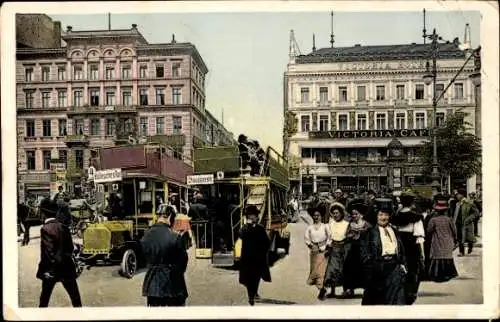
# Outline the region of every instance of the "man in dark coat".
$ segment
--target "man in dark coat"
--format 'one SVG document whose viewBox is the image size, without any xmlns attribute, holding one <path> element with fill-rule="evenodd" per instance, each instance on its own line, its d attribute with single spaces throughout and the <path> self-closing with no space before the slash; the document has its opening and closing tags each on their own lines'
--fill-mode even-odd
<svg viewBox="0 0 500 322">
<path fill-rule="evenodd" d="M 203 196 L 199 193 L 195 194 L 193 202 L 189 208 L 188 215 L 192 220 L 193 225 L 195 229 L 192 230 L 196 243 L 196 248 L 205 248 L 210 247 L 206 244 L 208 244 L 208 236 L 205 236 L 210 232 L 205 232 L 205 228 L 203 224 L 196 222 L 202 222 L 210 219 L 209 218 L 208 208 L 203 202 Z"/>
<path fill-rule="evenodd" d="M 456 196 L 457 202 L 455 206 L 454 215 L 454 221 L 456 225 L 458 237 L 459 245 L 459 256 L 464 256 L 465 252 L 465 244 L 468 243 L 468 254 L 472 253 L 473 245 L 476 240 L 474 234 L 474 220 L 480 215 L 478 210 L 474 204 L 470 200 L 466 199 L 467 194 L 465 189 L 460 188 L 462 189 L 458 189 Z"/>
<path fill-rule="evenodd" d="M 245 215 L 247 219 L 247 223 L 243 226 L 239 235 L 241 236 L 242 246 L 240 262 L 239 283 L 246 286 L 250 305 L 253 306 L 258 292 L 259 283 L 261 279 L 267 282 L 271 282 L 271 277 L 268 262 L 268 253 L 270 246 L 270 241 L 265 228 L 257 223 L 259 211 L 255 206 L 248 206 L 245 210 Z"/>
<path fill-rule="evenodd" d="M 143 255 L 147 265 L 147 272 L 144 279 L 142 293 L 143 296 L 147 297 L 147 306 L 184 306 L 188 295 L 184 274 L 186 270 L 188 261 L 188 255 L 181 236 L 171 229 L 171 225 L 174 221 L 175 215 L 173 208 L 169 206 L 164 213 L 158 214 L 158 220 L 145 234 L 140 242 Z"/>
<path fill-rule="evenodd" d="M 366 283 L 362 301 L 362 305 L 406 305 L 404 289 L 406 270 L 404 248 L 396 229 L 389 225 L 389 220 L 392 209 L 390 199 L 382 199 L 378 208 L 377 221 L 376 225 L 361 236 L 360 245 L 360 250 L 361 260 L 365 273 Z"/>
<path fill-rule="evenodd" d="M 64 196 L 63 198 L 55 199 L 54 200 L 57 204 L 57 208 L 56 219 L 61 223 L 69 228 L 71 227 L 72 223 L 72 219 L 71 212 L 69 206 L 69 202 L 70 200 L 68 196 Z"/>
<path fill-rule="evenodd" d="M 40 297 L 39 307 L 48 307 L 51 295 L 56 283 L 60 281 L 70 297 L 73 307 L 81 307 L 82 303 L 76 279 L 78 277 L 75 264 L 73 257 L 74 247 L 71 235 L 68 227 L 51 216 L 45 222 L 41 229 L 40 240 L 41 238 L 41 252 L 40 261 L 36 277 L 42 281 L 42 291 Z"/>
<path fill-rule="evenodd" d="M 375 193 L 373 190 L 369 190 L 368 193 L 368 199 L 366 203 L 367 207 L 366 213 L 364 214 L 364 218 L 370 225 L 374 226 L 377 222 L 377 211 L 378 213 L 377 205 L 375 202 Z"/>
</svg>

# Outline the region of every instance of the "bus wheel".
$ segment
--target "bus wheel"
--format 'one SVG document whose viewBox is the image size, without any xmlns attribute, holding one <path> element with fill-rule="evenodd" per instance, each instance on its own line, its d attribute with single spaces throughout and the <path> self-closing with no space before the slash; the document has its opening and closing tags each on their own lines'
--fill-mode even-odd
<svg viewBox="0 0 500 322">
<path fill-rule="evenodd" d="M 120 275 L 121 275 L 127 278 L 132 278 L 135 273 L 137 269 L 137 258 L 135 253 L 133 249 L 129 249 L 127 250 L 126 250 L 123 256 L 120 266 Z"/>
</svg>

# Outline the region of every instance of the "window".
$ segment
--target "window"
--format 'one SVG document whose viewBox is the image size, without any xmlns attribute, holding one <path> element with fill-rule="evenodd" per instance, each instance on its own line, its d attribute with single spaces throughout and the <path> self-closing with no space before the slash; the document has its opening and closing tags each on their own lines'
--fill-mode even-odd
<svg viewBox="0 0 500 322">
<path fill-rule="evenodd" d="M 156 105 L 165 105 L 165 89 L 163 88 L 156 88 Z"/>
<path fill-rule="evenodd" d="M 83 78 L 83 67 L 80 65 L 77 65 L 73 66 L 73 79 L 76 80 L 82 80 Z"/>
<path fill-rule="evenodd" d="M 45 150 L 42 152 L 43 158 L 43 168 L 44 170 L 48 170 L 50 169 L 51 157 L 51 151 L 49 150 Z"/>
<path fill-rule="evenodd" d="M 148 128 L 148 118 L 145 117 L 141 117 L 140 120 L 140 135 L 143 136 L 147 136 Z"/>
<path fill-rule="evenodd" d="M 99 89 L 91 89 L 90 92 L 90 105 L 93 106 L 98 106 L 99 104 Z"/>
<path fill-rule="evenodd" d="M 357 100 L 360 101 L 365 101 L 366 99 L 366 87 L 364 86 L 358 86 L 357 89 Z"/>
<path fill-rule="evenodd" d="M 421 112 L 417 112 L 416 114 L 415 112 L 415 128 L 417 129 L 421 129 L 425 128 L 425 113 Z"/>
<path fill-rule="evenodd" d="M 338 130 L 341 131 L 347 131 L 349 127 L 348 124 L 348 115 L 344 114 L 338 116 L 338 124 L 339 122 Z"/>
<path fill-rule="evenodd" d="M 176 87 L 172 88 L 172 100 L 173 104 L 181 104 L 181 88 L 174 88 Z"/>
<path fill-rule="evenodd" d="M 25 81 L 27 82 L 29 82 L 33 81 L 33 68 L 31 67 L 25 69 Z"/>
<path fill-rule="evenodd" d="M 106 79 L 110 80 L 115 78 L 115 71 L 114 67 L 108 67 L 110 66 L 106 67 Z"/>
<path fill-rule="evenodd" d="M 328 115 L 320 115 L 319 118 L 319 131 L 328 131 L 329 129 L 328 122 L 329 124 L 329 119 Z"/>
<path fill-rule="evenodd" d="M 163 78 L 164 76 L 164 68 L 163 64 L 159 65 L 158 63 L 156 66 L 156 77 L 159 78 Z"/>
<path fill-rule="evenodd" d="M 42 69 L 42 81 L 45 82 L 49 81 L 50 77 L 50 67 L 48 66 L 43 66 Z"/>
<path fill-rule="evenodd" d="M 367 119 L 366 114 L 358 114 L 357 117 L 357 130 L 366 130 L 367 128 Z"/>
<path fill-rule="evenodd" d="M 26 120 L 26 137 L 35 137 L 35 121 L 33 120 Z"/>
<path fill-rule="evenodd" d="M 181 75 L 181 64 L 178 62 L 176 62 L 172 64 L 172 76 L 175 77 L 180 77 Z"/>
<path fill-rule="evenodd" d="M 131 77 L 131 67 L 127 65 L 128 66 L 124 66 L 122 67 L 122 71 L 121 78 L 124 79 L 130 79 Z"/>
<path fill-rule="evenodd" d="M 26 108 L 33 108 L 34 106 L 34 91 L 27 91 L 25 92 L 26 98 Z"/>
<path fill-rule="evenodd" d="M 343 86 L 342 86 L 340 87 L 339 88 L 339 100 L 342 102 L 347 102 L 348 97 L 347 92 L 347 87 Z"/>
<path fill-rule="evenodd" d="M 58 107 L 62 108 L 67 106 L 67 92 L 65 90 L 61 90 L 59 91 L 58 92 Z"/>
<path fill-rule="evenodd" d="M 309 132 L 310 130 L 310 116 L 308 115 L 302 115 L 301 118 L 301 132 Z"/>
<path fill-rule="evenodd" d="M 309 88 L 301 88 L 301 102 L 304 103 L 309 102 Z"/>
<path fill-rule="evenodd" d="M 445 122 L 445 113 L 443 112 L 437 112 L 436 115 L 436 126 L 439 127 L 443 126 Z"/>
<path fill-rule="evenodd" d="M 376 86 L 376 100 L 380 101 L 381 100 L 385 100 L 385 86 L 383 85 L 380 85 Z"/>
<path fill-rule="evenodd" d="M 122 104 L 125 106 L 130 106 L 132 105 L 132 101 L 131 92 L 130 90 L 124 90 L 122 93 Z"/>
<path fill-rule="evenodd" d="M 147 78 L 147 65 L 141 65 L 139 69 L 139 77 L 142 78 Z"/>
<path fill-rule="evenodd" d="M 93 80 L 98 80 L 99 78 L 99 67 L 96 65 L 90 65 L 90 79 Z"/>
<path fill-rule="evenodd" d="M 399 112 L 397 113 L 396 114 L 396 121 L 395 128 L 398 129 L 405 129 L 406 125 L 406 114 L 403 112 Z"/>
<path fill-rule="evenodd" d="M 328 101 L 328 87 L 320 87 L 320 103 L 327 103 Z"/>
<path fill-rule="evenodd" d="M 182 126 L 182 117 L 180 116 L 173 116 L 173 134 L 181 134 Z"/>
<path fill-rule="evenodd" d="M 463 94 L 463 83 L 455 83 L 454 86 L 454 93 L 455 99 L 463 99 L 464 95 Z"/>
<path fill-rule="evenodd" d="M 164 117 L 157 117 L 156 120 L 156 133 L 157 135 L 161 135 L 164 134 Z"/>
<path fill-rule="evenodd" d="M 92 119 L 91 122 L 91 135 L 94 136 L 99 136 L 100 134 L 100 120 L 98 119 Z"/>
<path fill-rule="evenodd" d="M 115 92 L 112 90 L 110 90 L 106 92 L 106 105 L 109 106 L 114 106 L 116 104 L 115 97 Z"/>
<path fill-rule="evenodd" d="M 59 66 L 58 69 L 58 80 L 65 80 L 66 68 L 63 66 Z"/>
<path fill-rule="evenodd" d="M 75 119 L 74 122 L 74 134 L 79 135 L 83 135 L 84 133 L 84 120 L 82 119 Z"/>
<path fill-rule="evenodd" d="M 146 88 L 141 88 L 140 91 L 140 105 L 145 106 L 143 105 L 148 105 L 148 89 Z"/>
<path fill-rule="evenodd" d="M 415 99 L 418 100 L 424 99 L 424 85 L 422 84 L 417 84 L 415 87 Z"/>
<path fill-rule="evenodd" d="M 115 121 L 112 119 L 107 119 L 106 122 L 106 135 L 111 136 L 115 134 Z"/>
<path fill-rule="evenodd" d="M 73 101 L 73 105 L 77 107 L 82 106 L 83 100 L 83 91 L 81 90 L 75 90 L 74 93 Z"/>
<path fill-rule="evenodd" d="M 386 123 L 387 119 L 385 113 L 377 113 L 376 116 L 376 129 L 379 130 L 385 130 L 386 128 Z"/>
<path fill-rule="evenodd" d="M 74 150 L 75 158 L 75 167 L 79 169 L 83 169 L 84 162 L 83 161 L 83 150 Z"/>
<path fill-rule="evenodd" d="M 396 99 L 401 100 L 405 99 L 405 85 L 397 85 L 396 88 Z"/>
<path fill-rule="evenodd" d="M 444 84 L 438 84 L 434 85 L 436 86 L 436 99 L 438 99 L 444 91 Z"/>
<path fill-rule="evenodd" d="M 35 170 L 35 151 L 26 151 L 26 157 L 27 169 L 30 170 Z"/>
<path fill-rule="evenodd" d="M 67 134 L 67 120 L 65 119 L 59 119 L 58 122 L 59 136 L 66 136 Z"/>
<path fill-rule="evenodd" d="M 42 92 L 42 108 L 47 108 L 49 107 L 50 99 L 50 92 Z"/>
<path fill-rule="evenodd" d="M 67 165 L 67 150 L 60 150 L 58 151 L 59 153 L 59 158 L 60 162 L 66 165 Z"/>
</svg>

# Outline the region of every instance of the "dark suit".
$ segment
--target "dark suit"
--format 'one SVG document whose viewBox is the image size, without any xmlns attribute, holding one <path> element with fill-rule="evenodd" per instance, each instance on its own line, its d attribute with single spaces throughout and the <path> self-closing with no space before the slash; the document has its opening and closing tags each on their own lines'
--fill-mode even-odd
<svg viewBox="0 0 500 322">
<path fill-rule="evenodd" d="M 148 270 L 145 276 L 143 284 L 142 295 L 147 297 L 148 306 L 183 306 L 188 296 L 187 289 L 184 277 L 188 261 L 188 256 L 180 235 L 173 231 L 168 225 L 161 223 L 157 223 L 150 228 L 145 234 L 141 240 L 141 247 Z"/>
<path fill-rule="evenodd" d="M 196 248 L 209 248 L 208 241 L 210 237 L 209 226 L 206 222 L 209 218 L 208 207 L 196 200 L 189 208 L 188 215 L 192 220 L 193 227 L 192 232 L 194 236 L 196 243 Z"/>
<path fill-rule="evenodd" d="M 382 257 L 382 245 L 380 233 L 378 224 L 370 229 L 361 237 L 360 244 L 360 255 L 365 277 L 367 281 L 362 301 L 362 305 L 405 305 L 405 290 L 404 286 L 405 278 L 402 270 L 401 265 L 405 265 L 405 260 L 404 249 L 401 241 L 395 228 L 393 230 L 397 239 L 397 254 L 393 256 Z"/>
<path fill-rule="evenodd" d="M 47 307 L 49 303 L 51 294 L 56 283 L 60 281 L 63 285 L 71 299 L 73 307 L 81 307 L 82 305 L 77 283 L 76 281 L 77 277 L 75 266 L 72 255 L 73 255 L 74 247 L 71 235 L 68 227 L 62 224 L 55 219 L 51 218 L 41 228 L 41 258 L 36 276 L 37 278 L 42 280 L 42 292 L 40 298 L 40 307 Z"/>
</svg>

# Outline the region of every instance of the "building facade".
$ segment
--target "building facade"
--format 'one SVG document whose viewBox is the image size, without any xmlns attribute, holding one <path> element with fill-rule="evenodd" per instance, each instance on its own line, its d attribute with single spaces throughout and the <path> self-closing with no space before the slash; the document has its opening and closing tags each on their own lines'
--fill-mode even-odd
<svg viewBox="0 0 500 322">
<path fill-rule="evenodd" d="M 219 122 L 215 116 L 206 109 L 205 140 L 207 145 L 212 146 L 226 146 L 236 144 L 236 141 L 233 133 L 227 130 L 221 122 Z"/>
<path fill-rule="evenodd" d="M 48 16 L 44 14 L 16 14 L 16 48 L 57 48 L 61 46 L 61 23 L 58 21 L 54 21 Z"/>
<path fill-rule="evenodd" d="M 208 69 L 193 43 L 177 43 L 173 35 L 171 43 L 149 44 L 134 24 L 128 30 L 118 30 L 73 31 L 70 25 L 61 36 L 65 46 L 56 48 L 18 48 L 16 65 L 19 192 L 20 201 L 29 193 L 36 195 L 47 194 L 49 189 L 51 163 L 65 163 L 68 172 L 69 184 L 67 189 L 74 192 L 80 187 L 79 180 L 83 177 L 96 148 L 114 146 L 118 141 L 127 142 L 140 139 L 161 141 L 172 147 L 179 157 L 189 163 L 194 148 L 206 145 L 205 125 L 208 117 L 205 108 L 205 79 Z"/>
<path fill-rule="evenodd" d="M 409 45 L 334 47 L 315 50 L 309 54 L 291 57 L 284 76 L 285 89 L 284 106 L 285 116 L 295 117 L 295 130 L 284 136 L 285 152 L 291 160 L 298 159 L 295 180 L 299 192 L 306 196 L 323 188 L 334 189 L 339 188 L 345 191 L 355 191 L 360 188 L 380 190 L 384 188 L 401 189 L 405 186 L 423 184 L 422 165 L 418 156 L 422 141 L 429 139 L 433 116 L 432 99 L 432 85 L 426 86 L 423 80 L 426 69 L 426 62 L 430 57 L 430 45 L 413 44 Z M 473 71 L 472 60 L 457 78 L 439 102 L 436 115 L 438 124 L 442 124 L 449 113 L 464 112 L 465 120 L 473 125 L 476 118 L 474 88 L 469 76 Z M 437 95 L 442 92 L 465 62 L 467 54 L 458 47 L 458 39 L 453 42 L 440 45 L 438 58 Z M 397 165 L 391 165 L 388 156 L 388 145 L 395 138 L 401 143 L 404 157 Z M 469 183 L 471 191 L 477 189 L 473 179 Z"/>
</svg>

